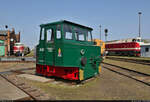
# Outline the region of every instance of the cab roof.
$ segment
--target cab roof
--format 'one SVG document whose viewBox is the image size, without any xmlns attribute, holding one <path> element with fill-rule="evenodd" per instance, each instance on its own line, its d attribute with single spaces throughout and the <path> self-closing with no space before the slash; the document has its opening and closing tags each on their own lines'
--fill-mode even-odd
<svg viewBox="0 0 150 102">
<path fill-rule="evenodd" d="M 85 28 L 89 30 L 94 30 L 90 27 L 89 27 L 82 25 L 72 22 L 65 20 L 61 20 L 59 21 L 45 24 L 41 24 L 40 27 L 45 27 L 46 26 L 60 24 L 65 23 L 73 25 L 78 26 L 82 28 Z"/>
</svg>

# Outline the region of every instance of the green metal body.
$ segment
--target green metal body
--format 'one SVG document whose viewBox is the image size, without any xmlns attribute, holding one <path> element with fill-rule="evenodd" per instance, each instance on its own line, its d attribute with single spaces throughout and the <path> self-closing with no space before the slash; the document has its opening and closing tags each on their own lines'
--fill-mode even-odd
<svg viewBox="0 0 150 102">
<path fill-rule="evenodd" d="M 42 65 L 48 65 L 60 67 L 78 67 L 80 71 L 81 69 L 83 72 L 83 79 L 80 80 L 83 80 L 89 78 L 98 74 L 99 74 L 99 68 L 101 61 L 100 48 L 99 46 L 95 46 L 91 38 L 91 41 L 87 41 L 86 36 L 87 35 L 86 32 L 91 32 L 92 30 L 92 28 L 86 27 L 81 25 L 66 21 L 60 21 L 58 22 L 57 22 L 45 24 L 40 25 L 41 29 L 39 44 L 37 46 L 36 52 L 37 60 L 37 64 Z M 72 39 L 65 39 L 64 32 L 64 25 L 68 25 L 72 30 Z M 77 28 L 81 30 L 81 31 L 85 31 L 84 36 L 84 41 L 76 40 L 75 33 L 75 28 Z M 47 34 L 46 29 L 52 29 L 53 31 L 54 36 L 53 41 L 49 42 L 47 42 Z M 61 34 L 61 38 L 57 39 L 57 27 L 59 24 Z M 42 40 L 42 36 L 44 35 L 44 37 Z M 42 29 L 45 29 L 43 32 Z M 82 64 L 83 63 L 85 64 Z"/>
<path fill-rule="evenodd" d="M 5 50 L 4 41 L 2 40 L 0 40 L 0 56 L 4 56 L 5 54 Z"/>
</svg>

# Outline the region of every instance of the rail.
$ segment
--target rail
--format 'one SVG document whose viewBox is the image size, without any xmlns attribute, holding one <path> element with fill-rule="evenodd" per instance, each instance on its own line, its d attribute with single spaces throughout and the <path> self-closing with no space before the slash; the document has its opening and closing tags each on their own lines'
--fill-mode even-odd
<svg viewBox="0 0 150 102">
<path fill-rule="evenodd" d="M 111 64 L 107 63 L 104 63 L 103 61 L 103 68 L 107 69 L 111 71 L 119 74 L 127 77 L 135 80 L 143 83 L 149 86 L 150 86 L 150 80 L 149 82 L 150 76 L 150 75 L 145 73 L 140 72 L 128 69 L 126 69 L 126 68 Z"/>
<path fill-rule="evenodd" d="M 120 61 L 122 61 L 134 63 L 146 65 L 150 65 L 150 60 L 143 60 L 133 59 L 121 58 L 107 57 L 106 58 L 108 59 Z"/>
<path fill-rule="evenodd" d="M 49 100 L 50 99 L 48 95 L 42 92 L 36 88 L 32 87 L 28 85 L 26 85 L 28 84 L 24 82 L 20 79 L 17 78 L 19 77 L 12 75 L 14 74 L 9 74 L 11 73 L 9 72 L 14 73 L 22 74 L 24 72 L 20 72 L 19 70 L 12 70 L 14 71 L 9 71 L 1 73 L 0 72 L 0 76 L 13 85 L 22 91 L 30 97 L 26 99 L 31 100 Z"/>
<path fill-rule="evenodd" d="M 1 57 L 0 60 L 0 62 L 36 62 L 36 58 L 30 57 Z"/>
</svg>

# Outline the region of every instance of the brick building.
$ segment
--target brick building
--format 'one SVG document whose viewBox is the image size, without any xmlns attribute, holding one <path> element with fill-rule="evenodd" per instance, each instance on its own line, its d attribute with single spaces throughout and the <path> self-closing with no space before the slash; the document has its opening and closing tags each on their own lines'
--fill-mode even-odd
<svg viewBox="0 0 150 102">
<path fill-rule="evenodd" d="M 0 50 L 1 52 L 0 53 L 4 51 L 2 51 L 2 50 L 6 50 L 3 52 L 5 52 L 4 54 L 5 56 L 12 55 L 13 53 L 13 47 L 16 42 L 20 42 L 20 31 L 17 35 L 15 32 L 14 28 L 11 30 L 0 30 L 0 39 L 1 43 L 0 46 Z M 1 54 L 0 55 L 4 55 L 3 54 Z"/>
</svg>

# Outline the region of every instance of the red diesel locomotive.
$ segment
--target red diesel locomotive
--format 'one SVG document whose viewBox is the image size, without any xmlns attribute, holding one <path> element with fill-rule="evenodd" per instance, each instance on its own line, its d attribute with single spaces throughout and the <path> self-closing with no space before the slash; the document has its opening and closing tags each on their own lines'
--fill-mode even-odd
<svg viewBox="0 0 150 102">
<path fill-rule="evenodd" d="M 26 47 L 24 44 L 20 43 L 15 43 L 14 47 L 13 48 L 14 55 L 19 56 L 23 56 L 31 52 L 30 51 L 29 47 Z"/>
<path fill-rule="evenodd" d="M 129 40 L 125 40 L 114 42 L 106 42 L 106 46 L 105 47 L 106 49 L 105 50 L 108 56 L 109 55 L 122 55 L 125 56 L 123 55 L 127 56 L 125 55 L 130 56 L 140 56 L 140 52 L 141 48 L 140 49 L 141 40 L 139 39 L 132 39 L 131 41 Z"/>
</svg>

